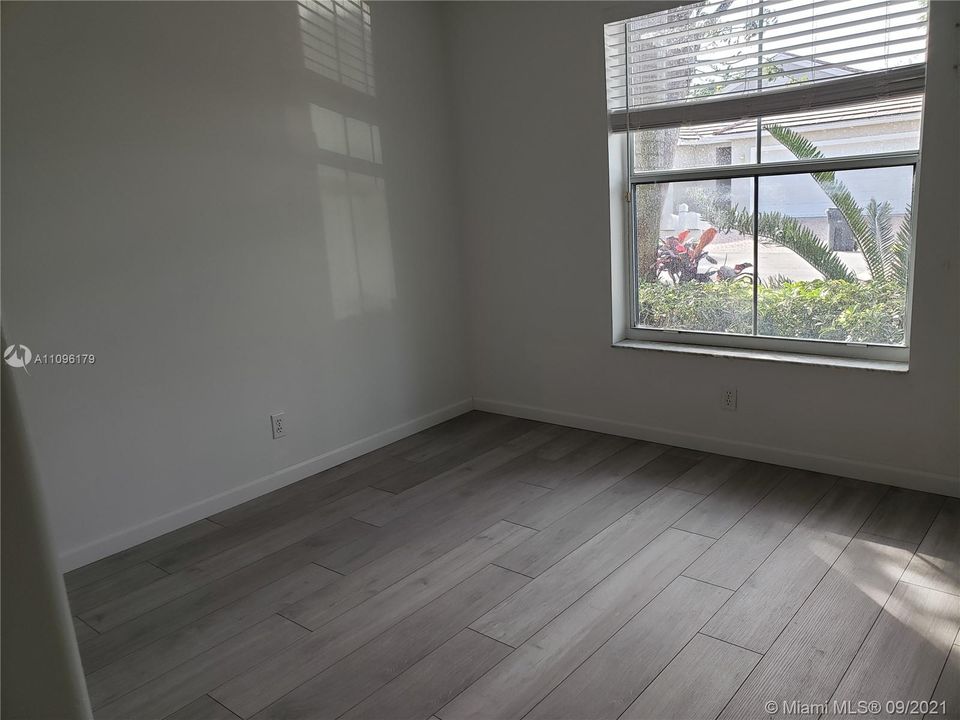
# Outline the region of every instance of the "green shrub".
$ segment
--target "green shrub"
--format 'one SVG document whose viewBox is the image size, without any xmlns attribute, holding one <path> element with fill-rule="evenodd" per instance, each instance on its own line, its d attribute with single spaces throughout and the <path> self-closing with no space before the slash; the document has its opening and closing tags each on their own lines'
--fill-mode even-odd
<svg viewBox="0 0 960 720">
<path fill-rule="evenodd" d="M 904 290 L 894 282 L 852 282 L 845 280 L 788 281 L 775 286 L 760 285 L 758 289 L 758 331 L 761 335 L 838 341 L 901 344 L 904 339 Z M 674 286 L 657 283 L 644 284 L 638 290 L 639 325 L 652 327 L 746 334 L 752 333 L 752 283 L 734 282 L 684 283 Z"/>
</svg>

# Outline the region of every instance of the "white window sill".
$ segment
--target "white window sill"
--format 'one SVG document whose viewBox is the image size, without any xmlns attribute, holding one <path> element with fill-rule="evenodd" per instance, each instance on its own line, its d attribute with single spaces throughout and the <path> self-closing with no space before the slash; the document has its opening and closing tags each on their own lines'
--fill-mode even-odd
<svg viewBox="0 0 960 720">
<path fill-rule="evenodd" d="M 909 363 L 884 360 L 876 360 L 763 350 L 647 341 L 626 339 L 613 343 L 613 347 L 711 356 L 716 357 L 744 359 L 829 367 L 851 368 L 885 372 L 906 373 L 909 369 Z"/>
</svg>

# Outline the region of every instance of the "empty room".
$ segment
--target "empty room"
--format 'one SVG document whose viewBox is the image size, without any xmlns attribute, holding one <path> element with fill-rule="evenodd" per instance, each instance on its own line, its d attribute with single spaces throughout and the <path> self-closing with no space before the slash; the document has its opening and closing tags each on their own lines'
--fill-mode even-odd
<svg viewBox="0 0 960 720">
<path fill-rule="evenodd" d="M 2 720 L 721 720 L 773 718 L 960 718 L 960 2 L 937 0 L 372 1 L 56 2 L 0 2 L 2 90 Z"/>
</svg>

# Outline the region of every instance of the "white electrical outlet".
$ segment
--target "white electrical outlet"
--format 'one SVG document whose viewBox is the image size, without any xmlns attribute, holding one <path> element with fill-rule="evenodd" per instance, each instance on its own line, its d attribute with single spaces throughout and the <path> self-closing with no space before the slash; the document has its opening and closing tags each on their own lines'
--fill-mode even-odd
<svg viewBox="0 0 960 720">
<path fill-rule="evenodd" d="M 286 425 L 284 415 L 284 413 L 275 413 L 270 416 L 271 422 L 273 440 L 274 439 L 286 436 Z"/>
<path fill-rule="evenodd" d="M 736 411 L 737 407 L 737 388 L 723 388 L 721 391 L 721 408 L 730 411 Z"/>
</svg>

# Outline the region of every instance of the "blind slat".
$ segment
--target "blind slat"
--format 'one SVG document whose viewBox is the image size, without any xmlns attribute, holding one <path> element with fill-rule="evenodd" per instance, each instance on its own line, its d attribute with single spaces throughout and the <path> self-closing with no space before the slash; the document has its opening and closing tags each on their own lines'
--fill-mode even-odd
<svg viewBox="0 0 960 720">
<path fill-rule="evenodd" d="M 746 67 L 750 74 L 735 76 L 711 82 L 699 82 L 705 79 L 721 77 L 720 73 L 695 76 L 689 87 L 699 94 L 713 94 L 717 90 L 750 82 L 753 86 L 736 94 L 748 94 L 757 92 L 757 83 L 760 82 L 760 92 L 765 84 L 769 86 L 773 82 L 784 79 L 793 80 L 796 70 L 783 70 L 776 72 L 766 72 L 758 73 L 756 67 Z M 677 78 L 665 78 L 657 81 L 631 81 L 632 92 L 672 92 L 671 84 L 676 85 Z M 877 62 L 897 58 L 907 58 L 916 55 L 916 49 L 908 49 L 897 52 L 883 52 L 862 56 L 861 62 Z M 849 61 L 824 62 L 804 69 L 807 73 L 841 69 L 846 68 Z M 819 80 L 824 81 L 829 78 L 811 78 L 808 82 Z M 849 51 L 845 54 L 856 51 Z"/>
<path fill-rule="evenodd" d="M 754 23 L 762 20 L 767 30 L 774 30 L 792 27 L 805 23 L 816 22 L 819 26 L 828 27 L 827 20 L 844 19 L 856 16 L 865 21 L 896 17 L 909 13 L 924 12 L 916 0 L 883 0 L 851 6 L 850 0 L 814 0 L 800 5 L 794 0 L 765 0 L 757 5 L 752 5 L 750 13 L 744 13 L 745 9 L 735 4 L 711 14 L 694 15 L 685 22 L 676 22 L 672 25 L 682 29 L 668 33 L 645 26 L 631 29 L 627 20 L 628 42 L 634 42 L 645 37 L 656 37 L 664 43 L 672 45 L 678 44 L 680 38 L 708 29 L 715 33 L 727 30 L 735 30 L 746 21 Z M 719 3 L 705 3 L 689 6 L 697 9 Z M 785 20 L 794 14 L 802 17 Z M 780 10 L 775 8 L 789 5 Z"/>
<path fill-rule="evenodd" d="M 897 37 L 890 39 L 885 29 L 861 29 L 865 23 L 859 20 L 853 20 L 829 27 L 831 31 L 850 28 L 860 28 L 860 31 L 834 38 L 817 41 L 818 53 L 826 54 L 825 46 L 845 45 L 850 50 L 863 48 L 862 44 L 852 45 L 854 41 L 880 37 L 874 44 L 878 45 L 900 43 L 910 40 L 926 41 L 926 22 L 922 20 L 902 24 L 898 29 Z M 764 50 L 751 52 L 747 54 L 737 53 L 737 59 L 742 61 L 782 50 L 789 51 L 791 46 L 781 46 L 782 41 L 799 37 L 807 38 L 810 34 L 800 31 L 787 36 L 763 39 Z M 608 53 L 608 59 L 630 56 L 632 65 L 642 68 L 646 59 L 651 55 L 655 56 L 656 50 L 642 50 L 630 52 L 621 44 L 614 52 Z M 685 60 L 693 57 L 692 62 L 671 64 L 671 70 L 687 67 L 695 67 L 703 62 L 698 58 L 705 53 L 695 48 L 670 55 L 670 61 Z M 735 51 L 757 48 L 760 43 L 756 40 L 749 40 L 739 43 L 731 43 L 725 50 Z M 639 69 L 633 74 L 642 74 L 656 70 L 646 71 Z"/>
</svg>

